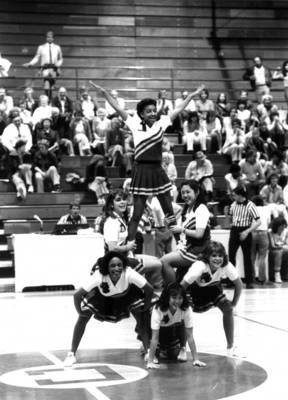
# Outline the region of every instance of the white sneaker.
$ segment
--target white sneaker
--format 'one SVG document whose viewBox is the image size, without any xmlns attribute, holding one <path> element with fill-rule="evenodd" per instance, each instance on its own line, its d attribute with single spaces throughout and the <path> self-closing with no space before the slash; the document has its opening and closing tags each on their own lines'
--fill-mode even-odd
<svg viewBox="0 0 288 400">
<path fill-rule="evenodd" d="M 28 193 L 34 193 L 34 189 L 32 185 L 29 185 L 28 188 Z"/>
<path fill-rule="evenodd" d="M 282 283 L 282 281 L 281 277 L 280 272 L 276 272 L 275 275 L 275 283 Z"/>
<path fill-rule="evenodd" d="M 144 359 L 145 360 L 143 361 L 148 362 L 149 358 L 149 351 L 145 354 Z M 153 363 L 155 364 L 159 364 L 159 361 L 157 357 L 154 357 L 153 359 Z"/>
<path fill-rule="evenodd" d="M 181 349 L 177 357 L 177 360 L 182 362 L 186 362 L 187 360 L 187 353 L 185 348 L 181 348 Z"/>
<path fill-rule="evenodd" d="M 77 361 L 74 353 L 72 352 L 68 352 L 68 353 L 63 363 L 64 367 L 72 367 Z"/>
</svg>

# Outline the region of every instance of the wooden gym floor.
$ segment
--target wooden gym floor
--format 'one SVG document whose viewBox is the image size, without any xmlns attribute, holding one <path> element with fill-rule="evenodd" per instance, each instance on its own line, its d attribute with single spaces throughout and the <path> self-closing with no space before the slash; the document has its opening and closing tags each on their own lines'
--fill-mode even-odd
<svg viewBox="0 0 288 400">
<path fill-rule="evenodd" d="M 288 288 L 283 286 L 277 288 L 244 290 L 239 305 L 235 311 L 235 334 L 238 353 L 247 358 L 226 358 L 225 341 L 220 313 L 216 308 L 203 314 L 194 314 L 194 334 L 201 360 L 207 362 L 207 367 L 202 369 L 194 368 L 191 362 L 163 364 L 161 369 L 147 371 L 139 352 L 139 346 L 134 333 L 134 320 L 130 318 L 117 324 L 100 323 L 95 320 L 89 322 L 78 353 L 78 364 L 72 369 L 63 369 L 62 362 L 70 345 L 71 337 L 76 315 L 73 305 L 72 292 L 27 293 L 23 294 L 6 293 L 0 295 L 1 308 L 0 313 L 1 324 L 0 335 L 0 400 L 7 400 L 108 400 L 137 399 L 168 400 L 172 399 L 187 400 L 213 400 L 232 397 L 236 400 L 268 399 L 287 400 L 288 396 L 287 370 L 288 314 Z M 231 297 L 231 292 L 227 291 L 227 296 Z"/>
</svg>

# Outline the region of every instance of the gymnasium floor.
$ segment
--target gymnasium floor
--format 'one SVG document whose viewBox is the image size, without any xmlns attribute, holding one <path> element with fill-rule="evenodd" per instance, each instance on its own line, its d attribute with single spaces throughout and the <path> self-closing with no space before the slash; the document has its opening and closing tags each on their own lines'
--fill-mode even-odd
<svg viewBox="0 0 288 400">
<path fill-rule="evenodd" d="M 72 292 L 57 292 L 14 294 L 8 293 L 0 295 L 1 306 L 0 311 L 1 324 L 0 335 L 0 400 L 7 400 L 85 400 L 151 399 L 208 400 L 231 398 L 238 400 L 267 399 L 288 400 L 287 364 L 288 346 L 288 287 L 266 289 L 244 290 L 236 311 L 235 324 L 237 351 L 247 358 L 232 359 L 225 356 L 225 342 L 220 312 L 215 309 L 203 314 L 194 314 L 194 334 L 201 360 L 207 362 L 207 367 L 202 369 L 194 368 L 190 362 L 179 364 L 171 363 L 162 365 L 162 369 L 146 371 L 144 361 L 139 354 L 139 345 L 134 334 L 134 322 L 132 318 L 116 324 L 100 323 L 94 320 L 89 323 L 79 350 L 78 359 L 79 363 L 72 369 L 63 369 L 61 362 L 69 348 L 76 315 L 73 307 Z"/>
</svg>

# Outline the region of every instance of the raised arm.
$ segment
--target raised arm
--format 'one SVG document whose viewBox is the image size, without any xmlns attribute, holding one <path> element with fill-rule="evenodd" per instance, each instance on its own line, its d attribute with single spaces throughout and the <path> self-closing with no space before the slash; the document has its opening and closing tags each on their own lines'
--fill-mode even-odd
<svg viewBox="0 0 288 400">
<path fill-rule="evenodd" d="M 204 85 L 201 85 L 197 90 L 189 94 L 183 102 L 178 105 L 171 114 L 170 117 L 171 121 L 173 121 L 178 115 L 178 114 L 182 112 L 194 97 L 198 95 L 205 87 Z"/>
<path fill-rule="evenodd" d="M 90 85 L 94 87 L 108 102 L 113 108 L 121 117 L 124 121 L 126 121 L 128 117 L 128 113 L 123 109 L 121 108 L 117 102 L 109 93 L 106 89 L 98 85 L 91 81 L 89 81 Z"/>
</svg>

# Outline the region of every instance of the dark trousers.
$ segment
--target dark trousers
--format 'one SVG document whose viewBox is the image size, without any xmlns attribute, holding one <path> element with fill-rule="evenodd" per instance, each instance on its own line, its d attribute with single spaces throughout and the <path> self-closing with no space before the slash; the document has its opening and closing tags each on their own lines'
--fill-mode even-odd
<svg viewBox="0 0 288 400">
<path fill-rule="evenodd" d="M 228 249 L 229 261 L 236 267 L 236 254 L 240 245 L 243 253 L 244 263 L 244 268 L 246 283 L 253 283 L 253 268 L 251 256 L 252 250 L 252 234 L 250 233 L 245 240 L 241 241 L 239 236 L 241 232 L 247 229 L 247 227 L 236 227 L 232 226 L 231 229 L 229 239 Z"/>
</svg>

